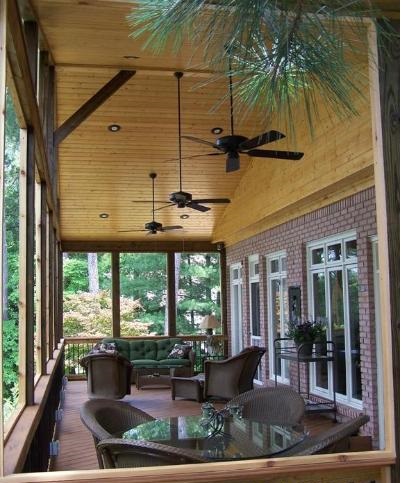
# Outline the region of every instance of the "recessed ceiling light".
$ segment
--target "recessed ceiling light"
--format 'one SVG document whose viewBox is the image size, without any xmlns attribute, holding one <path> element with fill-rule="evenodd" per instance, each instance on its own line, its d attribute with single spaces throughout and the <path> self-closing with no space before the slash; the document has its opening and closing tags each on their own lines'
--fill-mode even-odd
<svg viewBox="0 0 402 483">
<path fill-rule="evenodd" d="M 120 130 L 121 128 L 121 126 L 117 124 L 112 124 L 108 126 L 108 129 L 112 132 L 116 132 Z"/>
<path fill-rule="evenodd" d="M 215 127 L 211 129 L 211 132 L 214 134 L 221 134 L 223 131 L 224 130 L 220 127 Z"/>
<path fill-rule="evenodd" d="M 105 219 L 109 217 L 109 214 L 107 213 L 100 213 L 99 216 L 100 218 Z"/>
<path fill-rule="evenodd" d="M 181 217 L 179 218 L 184 219 L 188 219 L 190 216 L 187 214 L 183 214 L 179 216 Z"/>
</svg>

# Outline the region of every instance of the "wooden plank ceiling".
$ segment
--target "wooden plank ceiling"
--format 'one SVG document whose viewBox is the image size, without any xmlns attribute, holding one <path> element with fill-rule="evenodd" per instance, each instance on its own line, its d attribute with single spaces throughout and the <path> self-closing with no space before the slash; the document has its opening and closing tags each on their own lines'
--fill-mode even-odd
<svg viewBox="0 0 402 483">
<path fill-rule="evenodd" d="M 136 69 L 136 75 L 111 97 L 59 145 L 58 155 L 59 165 L 60 226 L 62 240 L 139 240 L 148 239 L 145 232 L 120 232 L 120 230 L 143 229 L 145 223 L 152 220 L 151 205 L 151 181 L 148 173 L 157 172 L 155 188 L 156 199 L 167 202 L 169 193 L 179 190 L 177 97 L 177 82 L 174 71 L 186 71 L 182 80 L 182 133 L 213 141 L 217 137 L 210 132 L 213 127 L 221 127 L 225 136 L 230 130 L 228 101 L 220 102 L 227 93 L 227 83 L 210 82 L 211 76 L 202 64 L 202 54 L 186 46 L 177 56 L 168 52 L 158 56 L 142 50 L 140 41 L 135 41 L 129 37 L 130 30 L 125 18 L 133 4 L 116 1 L 33 0 L 32 3 L 56 66 L 57 86 L 57 126 L 59 126 L 116 74 L 121 69 Z M 183 140 L 183 190 L 192 193 L 194 198 L 231 198 L 250 160 L 247 156 L 241 157 L 241 170 L 229 174 L 225 173 L 225 156 L 208 156 L 186 160 L 187 156 L 215 151 L 207 146 Z M 211 240 L 213 232 L 227 205 L 210 204 L 210 212 L 203 213 L 187 208 L 170 207 L 157 212 L 156 219 L 164 225 L 182 225 L 184 230 L 155 235 L 165 240 Z M 250 137 L 261 132 L 257 121 L 248 119 L 247 124 L 235 126 L 236 132 Z M 112 124 L 121 125 L 120 131 L 113 133 L 107 129 Z M 108 213 L 110 218 L 100 219 L 99 213 Z M 182 214 L 190 215 L 187 220 L 179 219 Z M 148 202 L 134 204 L 132 200 L 143 200 Z"/>
<path fill-rule="evenodd" d="M 169 194 L 179 190 L 178 160 L 177 86 L 174 71 L 185 71 L 182 81 L 182 133 L 214 142 L 216 136 L 211 133 L 212 128 L 221 127 L 224 135 L 230 134 L 229 107 L 227 99 L 220 103 L 227 93 L 227 83 L 211 82 L 211 74 L 202 62 L 202 45 L 199 51 L 185 45 L 176 56 L 169 50 L 159 56 L 142 49 L 142 41 L 132 40 L 126 17 L 134 3 L 115 0 L 30 0 L 44 34 L 43 42 L 50 51 L 56 66 L 57 98 L 57 127 L 61 124 L 122 69 L 134 69 L 138 72 L 58 146 L 59 172 L 60 228 L 62 240 L 134 241 L 151 240 L 144 231 L 123 232 L 119 230 L 143 229 L 145 223 L 152 220 L 150 172 L 156 172 L 156 199 L 167 202 Z M 186 160 L 188 156 L 211 152 L 208 146 L 183 140 L 183 190 L 192 193 L 194 198 L 232 198 L 231 206 L 210 204 L 211 210 L 204 214 L 188 208 L 170 207 L 156 212 L 156 220 L 164 225 L 182 225 L 185 229 L 151 236 L 152 240 L 234 241 L 237 222 L 240 227 L 257 221 L 251 201 L 258 195 L 264 198 L 258 205 L 265 210 L 257 218 L 261 220 L 271 212 L 268 205 L 280 195 L 278 186 L 271 186 L 271 197 L 263 196 L 257 181 L 275 179 L 278 169 L 291 169 L 288 161 L 241 158 L 241 170 L 225 174 L 225 156 L 206 156 Z M 320 164 L 313 156 L 319 151 L 334 157 L 333 163 L 340 164 L 327 143 L 331 140 L 331 123 L 327 123 L 328 133 L 322 132 L 320 146 L 312 145 L 307 136 L 298 137 L 297 146 L 289 144 L 287 138 L 269 145 L 273 149 L 295 149 L 306 153 L 298 166 L 301 173 L 314 172 L 315 179 L 320 179 Z M 235 119 L 235 133 L 251 137 L 267 129 L 282 129 L 276 125 L 262 127 L 256 117 L 249 117 L 242 123 Z M 383 1 L 385 12 L 399 11 L 394 1 Z M 121 130 L 114 133 L 107 130 L 110 124 L 120 124 Z M 359 133 L 362 126 L 353 126 L 353 133 Z M 108 219 L 100 219 L 99 213 L 108 213 Z M 179 219 L 182 214 L 190 215 L 188 219 Z M 329 187 L 322 196 L 325 202 Z M 228 231 L 228 217 L 232 220 Z M 302 118 L 300 127 L 306 123 Z M 246 194 L 246 207 L 243 200 Z"/>
</svg>

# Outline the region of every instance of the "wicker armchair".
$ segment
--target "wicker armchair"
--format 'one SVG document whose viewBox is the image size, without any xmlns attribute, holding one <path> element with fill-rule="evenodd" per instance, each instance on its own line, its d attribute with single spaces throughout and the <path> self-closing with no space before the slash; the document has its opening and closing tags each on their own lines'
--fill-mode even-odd
<svg viewBox="0 0 402 483">
<path fill-rule="evenodd" d="M 80 360 L 81 366 L 85 368 L 87 379 L 87 390 L 89 398 L 100 398 L 121 399 L 127 394 L 131 394 L 131 378 L 132 366 L 129 360 L 118 354 L 99 353 L 95 354 L 89 354 Z"/>
<path fill-rule="evenodd" d="M 203 463 L 208 461 L 198 456 L 191 451 L 183 448 L 178 448 L 148 441 L 137 441 L 122 439 L 108 439 L 100 442 L 97 447 L 98 452 L 102 459 L 105 468 L 129 468 L 134 467 L 157 466 L 197 463 Z"/>
<path fill-rule="evenodd" d="M 357 433 L 360 427 L 367 423 L 370 418 L 366 415 L 361 415 L 345 423 L 337 424 L 332 428 L 313 437 L 308 437 L 301 443 L 277 455 L 278 457 L 299 456 L 309 455 L 323 453 L 327 453 L 348 452 L 348 441 L 349 437 Z"/>
<path fill-rule="evenodd" d="M 92 434 L 96 448 L 99 442 L 102 440 L 110 438 L 120 432 L 123 432 L 138 425 L 155 419 L 152 416 L 126 403 L 118 401 L 113 401 L 104 399 L 88 400 L 81 406 L 80 416 L 83 423 Z M 97 451 L 99 467 L 103 468 L 102 459 Z"/>
<path fill-rule="evenodd" d="M 277 424 L 297 424 L 301 422 L 305 412 L 305 404 L 304 400 L 297 392 L 290 388 L 286 387 L 262 387 L 242 393 L 229 401 L 228 405 L 239 405 L 243 406 L 243 415 L 248 418 L 261 422 L 268 421 Z"/>
<path fill-rule="evenodd" d="M 250 347 L 245 349 L 237 355 L 221 361 L 206 360 L 204 364 L 205 377 L 204 388 L 204 399 L 215 398 L 228 400 L 246 391 L 253 389 L 253 380 L 258 366 L 262 357 L 266 351 L 266 348 L 256 347 Z"/>
</svg>

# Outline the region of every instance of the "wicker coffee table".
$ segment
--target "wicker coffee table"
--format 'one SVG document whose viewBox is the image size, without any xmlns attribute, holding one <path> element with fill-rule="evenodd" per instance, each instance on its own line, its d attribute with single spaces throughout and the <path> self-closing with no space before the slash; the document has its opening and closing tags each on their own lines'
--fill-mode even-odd
<svg viewBox="0 0 402 483">
<path fill-rule="evenodd" d="M 166 367 L 162 368 L 150 367 L 143 367 L 141 368 L 135 368 L 136 374 L 136 385 L 137 389 L 141 389 L 145 386 L 164 386 L 170 389 L 171 385 L 171 377 L 175 376 L 175 371 L 176 367 Z"/>
</svg>

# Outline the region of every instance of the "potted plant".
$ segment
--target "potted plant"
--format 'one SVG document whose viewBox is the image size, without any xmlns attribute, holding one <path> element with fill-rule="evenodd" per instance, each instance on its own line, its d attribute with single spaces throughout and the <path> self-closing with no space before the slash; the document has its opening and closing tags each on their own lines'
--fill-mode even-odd
<svg viewBox="0 0 402 483">
<path fill-rule="evenodd" d="M 297 347 L 300 355 L 311 355 L 312 351 L 313 343 L 318 342 L 323 342 L 326 338 L 326 324 L 320 321 L 290 321 L 288 324 L 288 329 L 285 336 L 292 339 Z"/>
</svg>

